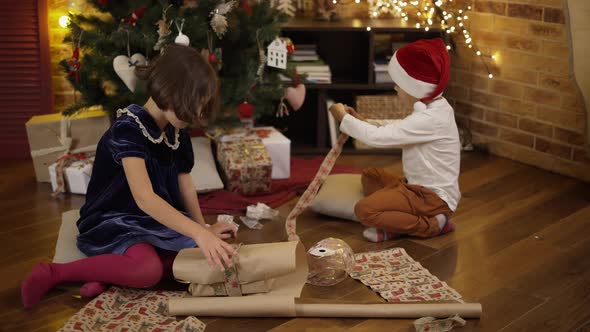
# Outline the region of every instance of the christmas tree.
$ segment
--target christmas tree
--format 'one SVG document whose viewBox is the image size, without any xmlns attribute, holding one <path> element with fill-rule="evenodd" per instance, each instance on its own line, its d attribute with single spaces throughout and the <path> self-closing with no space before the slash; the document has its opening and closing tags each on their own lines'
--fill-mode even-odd
<svg viewBox="0 0 590 332">
<path fill-rule="evenodd" d="M 280 34 L 280 25 L 287 20 L 287 16 L 271 6 L 269 0 L 255 1 L 251 4 L 246 0 L 240 2 L 224 0 L 200 0 L 194 4 L 163 0 L 157 1 L 135 0 L 126 1 L 104 0 L 89 0 L 99 11 L 100 15 L 88 15 L 84 13 L 70 14 L 69 32 L 64 41 L 72 43 L 73 53 L 71 58 L 62 60 L 61 64 L 78 95 L 76 102 L 65 110 L 64 114 L 72 114 L 83 108 L 99 106 L 113 115 L 118 109 L 132 103 L 143 105 L 147 98 L 142 82 L 138 82 L 133 73 L 134 65 L 140 65 L 157 55 L 169 43 L 189 43 L 206 57 L 217 71 L 220 79 L 220 109 L 216 120 L 218 124 L 237 119 L 237 108 L 244 102 L 250 103 L 257 118 L 275 113 L 284 94 L 284 87 L 280 84 L 279 73 L 288 74 L 282 70 L 265 66 L 265 50 L 267 45 Z"/>
</svg>

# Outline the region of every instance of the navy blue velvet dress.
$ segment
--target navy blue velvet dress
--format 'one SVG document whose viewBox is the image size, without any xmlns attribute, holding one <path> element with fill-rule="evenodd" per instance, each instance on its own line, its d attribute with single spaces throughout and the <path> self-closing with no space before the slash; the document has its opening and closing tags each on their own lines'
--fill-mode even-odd
<svg viewBox="0 0 590 332">
<path fill-rule="evenodd" d="M 178 183 L 178 174 L 191 171 L 194 164 L 194 157 L 189 135 L 186 130 L 180 130 L 177 138 L 175 129 L 170 125 L 165 128 L 164 134 L 147 111 L 138 105 L 129 105 L 122 113 L 111 127 L 103 136 L 98 144 L 93 170 L 86 196 L 86 203 L 81 209 L 77 224 L 80 234 L 77 240 L 77 247 L 88 256 L 111 253 L 121 254 L 132 245 L 143 242 L 149 243 L 158 248 L 175 251 L 195 246 L 195 241 L 171 229 L 155 220 L 140 209 L 132 196 L 121 161 L 125 157 L 138 157 L 144 159 L 154 192 L 179 211 L 185 211 Z"/>
</svg>

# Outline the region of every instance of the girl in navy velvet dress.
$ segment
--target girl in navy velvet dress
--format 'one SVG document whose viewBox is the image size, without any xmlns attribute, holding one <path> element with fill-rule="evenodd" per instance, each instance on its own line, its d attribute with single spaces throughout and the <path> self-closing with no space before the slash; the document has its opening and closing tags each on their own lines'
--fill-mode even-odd
<svg viewBox="0 0 590 332">
<path fill-rule="evenodd" d="M 132 105 L 118 111 L 117 119 L 98 144 L 92 177 L 88 188 L 85 205 L 81 209 L 77 224 L 80 232 L 77 242 L 78 247 L 88 258 L 65 264 L 38 263 L 22 284 L 21 293 L 24 307 L 33 307 L 47 291 L 62 282 L 83 281 L 87 283 L 80 289 L 81 296 L 90 297 L 98 295 L 110 284 L 139 288 L 152 286 L 158 283 L 164 274 L 170 274 L 173 257 L 179 250 L 197 245 L 203 250 L 210 265 L 224 270 L 223 262 L 230 267 L 234 249 L 223 240 L 236 235 L 237 229 L 225 223 L 218 223 L 209 227 L 205 222 L 199 206 L 195 187 L 189 174 L 194 164 L 193 150 L 186 127 L 190 124 L 204 124 L 212 114 L 218 92 L 218 82 L 215 72 L 197 51 L 187 46 L 169 45 L 160 57 L 147 66 L 137 68 L 136 73 L 138 77 L 147 81 L 147 88 L 151 97 L 144 106 Z"/>
</svg>

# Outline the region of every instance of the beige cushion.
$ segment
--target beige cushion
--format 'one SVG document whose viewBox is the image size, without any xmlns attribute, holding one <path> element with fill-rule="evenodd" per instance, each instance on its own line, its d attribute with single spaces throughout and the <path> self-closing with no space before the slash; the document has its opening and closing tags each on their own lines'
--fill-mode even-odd
<svg viewBox="0 0 590 332">
<path fill-rule="evenodd" d="M 205 137 L 192 137 L 191 141 L 195 158 L 195 165 L 190 173 L 198 193 L 204 193 L 225 188 L 217 170 L 215 161 L 211 147 L 211 141 Z"/>
<path fill-rule="evenodd" d="M 313 211 L 322 214 L 348 220 L 359 221 L 354 212 L 354 207 L 358 201 L 364 198 L 362 187 L 360 174 L 338 174 L 328 176 L 325 182 L 310 206 Z"/>
<path fill-rule="evenodd" d="M 53 260 L 56 263 L 67 263 L 88 257 L 78 249 L 76 243 L 79 232 L 76 223 L 79 218 L 79 210 L 72 210 L 62 213 L 62 220 L 61 224 L 55 249 L 55 254 Z"/>
</svg>

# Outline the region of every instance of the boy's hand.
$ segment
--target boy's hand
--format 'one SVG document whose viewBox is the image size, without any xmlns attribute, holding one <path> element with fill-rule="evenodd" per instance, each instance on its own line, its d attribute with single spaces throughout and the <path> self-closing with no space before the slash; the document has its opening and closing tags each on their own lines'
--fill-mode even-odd
<svg viewBox="0 0 590 332">
<path fill-rule="evenodd" d="M 346 107 L 347 113 L 360 120 L 366 122 L 367 120 L 364 116 L 360 115 L 354 108 L 347 106 Z"/>
<path fill-rule="evenodd" d="M 225 222 L 218 222 L 214 224 L 208 229 L 212 232 L 218 237 L 221 239 L 228 239 L 232 237 L 237 238 L 237 233 L 238 229 L 235 226 Z"/>
<path fill-rule="evenodd" d="M 341 103 L 336 103 L 331 106 L 329 110 L 336 120 L 336 121 L 341 122 L 344 117 L 347 113 L 346 106 Z"/>
</svg>

